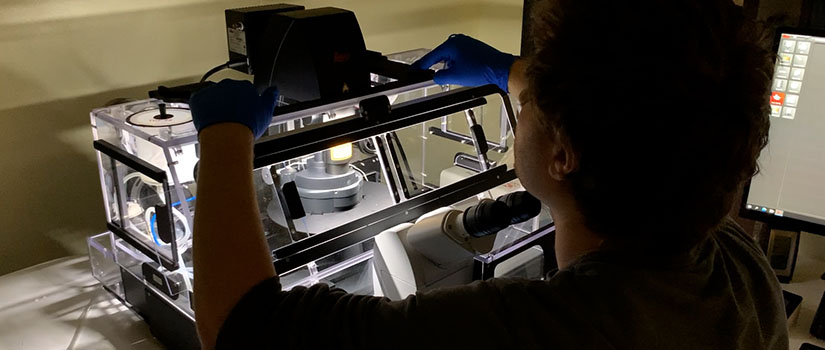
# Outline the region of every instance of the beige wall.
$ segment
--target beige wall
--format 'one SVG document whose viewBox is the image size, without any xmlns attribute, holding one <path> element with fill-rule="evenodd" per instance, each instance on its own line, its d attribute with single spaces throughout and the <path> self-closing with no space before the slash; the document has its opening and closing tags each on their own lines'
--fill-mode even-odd
<svg viewBox="0 0 825 350">
<path fill-rule="evenodd" d="M 261 4 L 257 1 L 159 0 L 130 1 L 124 0 L 7 0 L 0 3 L 0 201 L 0 275 L 24 267 L 68 254 L 82 254 L 85 250 L 85 236 L 105 230 L 98 176 L 92 148 L 88 111 L 115 97 L 144 98 L 149 89 L 161 84 L 190 82 L 213 66 L 226 60 L 223 9 Z M 378 0 L 322 1 L 291 1 L 309 7 L 334 6 L 355 10 L 370 49 L 387 53 L 421 47 L 433 47 L 453 32 L 467 32 L 507 51 L 518 52 L 521 16 L 521 0 L 491 0 L 385 1 Z"/>
<path fill-rule="evenodd" d="M 503 51 L 519 54 L 521 42 L 521 34 L 522 12 L 523 0 L 487 0 L 480 3 L 478 10 L 478 14 L 475 18 L 475 36 Z"/>
</svg>

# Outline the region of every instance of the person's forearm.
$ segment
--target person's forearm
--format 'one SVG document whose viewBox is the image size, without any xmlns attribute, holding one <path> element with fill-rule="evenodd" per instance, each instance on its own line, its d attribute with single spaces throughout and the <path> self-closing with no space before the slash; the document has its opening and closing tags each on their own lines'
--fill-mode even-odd
<svg viewBox="0 0 825 350">
<path fill-rule="evenodd" d="M 509 94 L 517 99 L 520 98 L 520 94 L 527 86 L 527 81 L 526 72 L 527 64 L 525 58 L 517 58 L 514 62 L 510 69 L 508 83 Z"/>
<path fill-rule="evenodd" d="M 201 153 L 198 181 L 193 250 L 194 258 L 195 287 L 194 297 L 197 326 L 204 349 L 212 349 L 221 326 L 233 307 L 249 289 L 264 280 L 276 275 L 271 259 L 271 255 L 264 237 L 252 180 L 253 136 L 246 126 L 234 123 L 224 123 L 211 126 L 203 130 L 199 135 Z"/>
</svg>

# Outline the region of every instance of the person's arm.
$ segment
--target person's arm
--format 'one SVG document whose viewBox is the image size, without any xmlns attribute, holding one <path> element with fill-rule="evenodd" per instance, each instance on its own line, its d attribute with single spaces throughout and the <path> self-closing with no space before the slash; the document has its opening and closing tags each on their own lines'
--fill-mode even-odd
<svg viewBox="0 0 825 350">
<path fill-rule="evenodd" d="M 252 155 L 253 135 L 246 126 L 235 123 L 224 123 L 209 127 L 200 134 L 201 159 L 199 167 L 197 208 L 195 217 L 194 232 L 195 309 L 198 331 L 204 349 L 212 349 L 221 326 L 233 307 L 249 289 L 266 279 L 276 275 L 269 250 L 265 240 L 253 187 L 252 174 Z"/>
<path fill-rule="evenodd" d="M 253 286 L 276 275 L 269 250 L 265 240 L 252 180 L 254 139 L 261 136 L 271 121 L 277 93 L 273 88 L 259 96 L 250 82 L 225 80 L 193 95 L 190 101 L 194 124 L 199 132 L 200 152 L 197 200 L 193 234 L 193 245 L 195 284 L 194 296 L 197 328 L 204 349 L 212 349 L 223 323 L 236 304 Z"/>
</svg>

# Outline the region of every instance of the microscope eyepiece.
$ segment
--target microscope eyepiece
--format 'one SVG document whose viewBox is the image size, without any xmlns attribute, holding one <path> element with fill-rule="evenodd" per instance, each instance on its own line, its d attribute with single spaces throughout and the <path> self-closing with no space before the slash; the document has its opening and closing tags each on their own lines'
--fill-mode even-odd
<svg viewBox="0 0 825 350">
<path fill-rule="evenodd" d="M 535 197 L 526 191 L 520 191 L 507 194 L 498 198 L 496 202 L 503 202 L 509 208 L 511 215 L 511 219 L 510 224 L 516 224 L 524 222 L 538 215 L 541 211 L 541 202 Z"/>
<path fill-rule="evenodd" d="M 482 237 L 496 233 L 510 225 L 511 217 L 510 210 L 504 202 L 488 200 L 485 200 L 476 205 L 466 209 L 463 216 L 463 223 L 465 231 L 469 234 L 475 237 Z"/>
<path fill-rule="evenodd" d="M 463 225 L 466 232 L 471 235 L 478 238 L 497 233 L 511 225 L 524 222 L 538 215 L 541 210 L 541 202 L 536 198 L 525 191 L 510 193 L 500 197 L 496 200 L 485 200 L 476 205 L 466 209 L 463 216 Z"/>
</svg>

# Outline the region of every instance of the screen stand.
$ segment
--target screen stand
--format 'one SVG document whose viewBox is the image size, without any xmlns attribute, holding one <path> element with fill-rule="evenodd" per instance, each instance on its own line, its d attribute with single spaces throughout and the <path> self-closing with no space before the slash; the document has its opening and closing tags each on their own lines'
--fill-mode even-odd
<svg viewBox="0 0 825 350">
<path fill-rule="evenodd" d="M 769 262 L 775 273 L 780 283 L 790 283 L 792 278 L 796 263 L 800 237 L 800 231 L 788 230 L 783 230 L 771 228 L 770 232 L 770 236 L 768 244 L 767 255 Z"/>
</svg>

